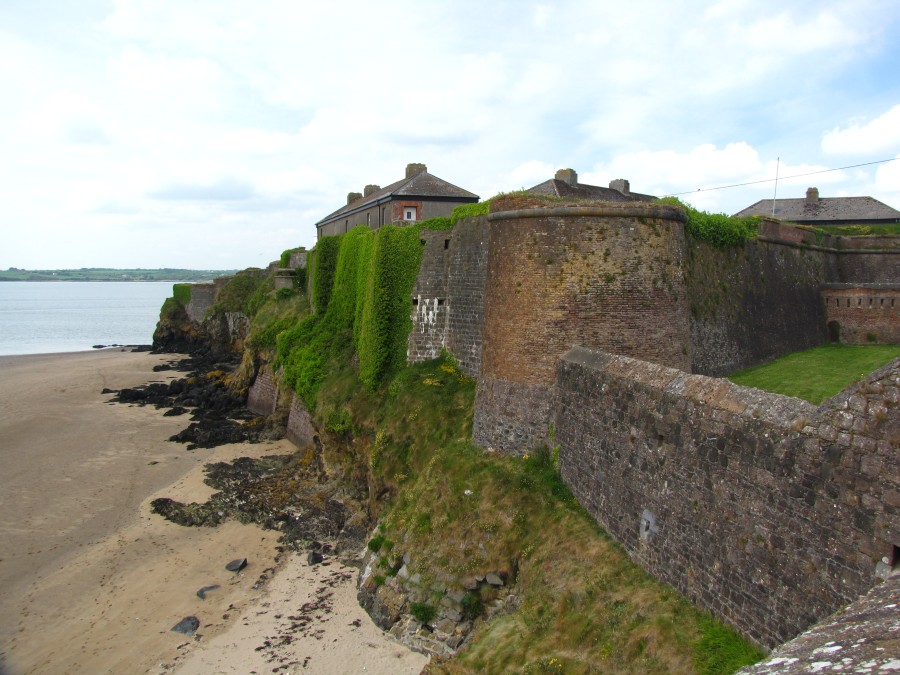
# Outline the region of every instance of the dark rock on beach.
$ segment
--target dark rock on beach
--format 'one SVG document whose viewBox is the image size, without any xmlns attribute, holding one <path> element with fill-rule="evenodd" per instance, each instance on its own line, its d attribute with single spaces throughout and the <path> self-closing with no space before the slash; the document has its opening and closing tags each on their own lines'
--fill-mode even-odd
<svg viewBox="0 0 900 675">
<path fill-rule="evenodd" d="M 189 616 L 184 618 L 169 630 L 180 633 L 187 635 L 193 635 L 199 627 L 200 623 L 196 616 Z"/>
<path fill-rule="evenodd" d="M 225 565 L 225 569 L 232 572 L 238 572 L 244 569 L 247 565 L 247 558 L 240 558 L 231 561 Z"/>
</svg>

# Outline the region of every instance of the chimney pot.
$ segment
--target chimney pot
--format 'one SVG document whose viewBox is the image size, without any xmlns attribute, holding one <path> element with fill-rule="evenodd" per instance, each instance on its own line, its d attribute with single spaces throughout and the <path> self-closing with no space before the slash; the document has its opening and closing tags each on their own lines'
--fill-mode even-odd
<svg viewBox="0 0 900 675">
<path fill-rule="evenodd" d="M 556 170 L 555 179 L 567 183 L 568 185 L 575 186 L 578 182 L 577 172 L 570 168 Z"/>
<path fill-rule="evenodd" d="M 426 165 L 421 163 L 409 163 L 406 168 L 406 177 L 407 179 L 419 174 L 427 171 Z"/>
<path fill-rule="evenodd" d="M 809 187 L 806 192 L 806 204 L 816 204 L 819 200 L 819 190 L 815 187 Z"/>
<path fill-rule="evenodd" d="M 350 192 L 347 196 L 347 203 L 348 205 L 362 198 L 363 194 L 356 192 Z"/>
<path fill-rule="evenodd" d="M 609 184 L 609 188 L 616 190 L 626 195 L 630 194 L 630 184 L 628 180 L 624 179 L 613 179 Z"/>
<path fill-rule="evenodd" d="M 367 197 L 381 189 L 379 185 L 370 184 L 365 186 L 363 195 Z"/>
</svg>

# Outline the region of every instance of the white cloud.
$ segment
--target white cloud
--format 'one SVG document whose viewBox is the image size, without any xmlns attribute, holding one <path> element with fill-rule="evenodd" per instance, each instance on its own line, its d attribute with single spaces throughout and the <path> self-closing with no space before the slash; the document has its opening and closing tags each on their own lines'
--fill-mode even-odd
<svg viewBox="0 0 900 675">
<path fill-rule="evenodd" d="M 900 147 L 900 103 L 876 118 L 868 122 L 853 120 L 844 128 L 836 127 L 822 137 L 822 150 L 828 154 L 863 155 L 871 155 L 877 153 L 895 153 Z"/>
</svg>

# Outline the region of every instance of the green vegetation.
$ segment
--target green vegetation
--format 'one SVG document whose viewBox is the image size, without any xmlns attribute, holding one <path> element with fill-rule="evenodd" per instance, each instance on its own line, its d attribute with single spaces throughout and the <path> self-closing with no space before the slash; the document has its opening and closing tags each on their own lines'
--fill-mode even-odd
<svg viewBox="0 0 900 675">
<path fill-rule="evenodd" d="M 173 297 L 180 305 L 185 306 L 191 301 L 191 284 L 181 283 L 173 284 Z"/>
<path fill-rule="evenodd" d="M 466 204 L 455 207 L 450 216 L 451 225 L 455 225 L 458 220 L 462 218 L 474 217 L 488 214 L 490 211 L 490 200 L 486 200 L 488 201 Z"/>
<path fill-rule="evenodd" d="M 0 271 L 0 281 L 181 281 L 186 282 L 209 281 L 221 276 L 233 275 L 236 270 L 195 270 L 168 268 L 148 269 L 83 268 L 77 269 L 43 270 L 29 270 L 10 267 L 7 271 Z"/>
<path fill-rule="evenodd" d="M 820 232 L 824 234 L 847 236 L 895 235 L 900 235 L 900 223 L 887 223 L 883 224 L 865 224 L 833 226 L 823 226 L 815 228 L 816 232 Z"/>
<path fill-rule="evenodd" d="M 317 389 L 328 371 L 336 362 L 351 358 L 354 351 L 359 360 L 359 380 L 372 390 L 385 378 L 405 364 L 406 342 L 411 325 L 409 300 L 421 259 L 420 228 L 386 226 L 376 231 L 361 226 L 344 235 L 321 238 L 316 251 L 316 271 L 312 290 L 317 312 L 283 333 L 277 339 L 277 362 L 284 366 L 285 380 L 311 408 L 315 402 Z"/>
<path fill-rule="evenodd" d="M 831 344 L 784 356 L 770 363 L 745 369 L 729 376 L 730 380 L 740 385 L 753 387 L 806 400 L 817 405 L 894 359 L 900 356 L 900 345 L 849 345 Z"/>
<path fill-rule="evenodd" d="M 720 248 L 724 248 L 740 245 L 755 237 L 758 231 L 759 217 L 739 218 L 722 214 L 713 214 L 698 210 L 684 203 L 676 197 L 667 197 L 660 199 L 657 203 L 674 205 L 684 210 L 687 216 L 687 220 L 685 224 L 685 233 Z"/>
<path fill-rule="evenodd" d="M 290 265 L 290 258 L 293 253 L 305 250 L 305 247 L 297 247 L 295 248 L 287 249 L 284 251 L 282 253 L 279 260 L 279 267 L 284 268 L 288 268 Z"/>
<path fill-rule="evenodd" d="M 271 277 L 234 283 L 220 305 L 241 304 L 253 317 L 248 345 L 258 349 L 275 349 L 275 367 L 284 366 L 284 381 L 303 399 L 324 435 L 325 463 L 369 499 L 370 508 L 381 514 L 381 525 L 367 547 L 382 556 L 372 582 L 378 586 L 397 573 L 404 554 L 431 594 L 410 608 L 417 621 L 433 621 L 445 587 L 461 589 L 463 578 L 497 572 L 516 592 L 518 609 L 484 621 L 485 613 L 501 598 L 499 590 L 485 584 L 463 596 L 461 610 L 475 625 L 475 637 L 450 663 L 433 665 L 433 672 L 728 673 L 761 657 L 761 653 L 635 566 L 621 547 L 605 535 L 577 503 L 558 474 L 555 451 L 544 450 L 519 459 L 485 453 L 470 442 L 476 387 L 449 355 L 414 367 L 405 364 L 411 293 L 421 259 L 420 224 L 411 227 L 357 228 L 339 237 L 324 237 L 309 258 L 317 313 L 309 315 L 303 291 L 281 299 L 271 288 Z"/>
<path fill-rule="evenodd" d="M 238 273 L 230 279 L 216 295 L 216 302 L 212 310 L 214 314 L 228 312 L 242 312 L 252 319 L 267 298 L 267 294 L 275 288 L 271 275 L 263 275 L 261 270 L 250 269 Z"/>
<path fill-rule="evenodd" d="M 381 527 L 367 545 L 372 552 L 391 552 L 382 562 L 409 554 L 411 570 L 434 588 L 456 583 L 469 576 L 496 572 L 515 585 L 520 609 L 482 622 L 485 609 L 498 598 L 498 590 L 486 586 L 465 595 L 461 604 L 466 617 L 477 622 L 476 636 L 452 662 L 433 665 L 431 672 L 474 673 L 486 672 L 729 673 L 763 656 L 733 632 L 634 565 L 620 546 L 604 534 L 576 502 L 558 474 L 550 452 L 542 451 L 523 458 L 501 457 L 485 453 L 470 442 L 475 386 L 447 355 L 433 361 L 403 368 L 373 390 L 362 386 L 347 360 L 330 370 L 320 385 L 313 410 L 321 429 L 345 409 L 353 420 L 342 419 L 340 427 L 352 426 L 353 443 L 340 433 L 331 434 L 325 442 L 329 465 L 340 466 L 372 495 L 378 495 L 383 514 Z M 428 623 L 428 607 L 440 606 L 439 594 L 416 606 L 416 619 Z M 373 577 L 376 586 L 397 571 L 385 568 Z M 537 669 L 552 662 L 554 670 Z"/>
</svg>

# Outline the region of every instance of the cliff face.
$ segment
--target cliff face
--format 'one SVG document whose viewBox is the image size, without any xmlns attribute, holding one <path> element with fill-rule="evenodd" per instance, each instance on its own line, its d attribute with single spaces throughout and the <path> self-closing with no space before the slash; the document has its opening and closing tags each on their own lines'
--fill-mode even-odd
<svg viewBox="0 0 900 675">
<path fill-rule="evenodd" d="M 244 348 L 244 342 L 249 334 L 250 319 L 242 310 L 223 308 L 220 298 L 224 295 L 226 300 L 229 286 L 237 277 L 221 277 L 213 282 L 197 284 L 174 284 L 173 297 L 168 299 L 162 307 L 159 321 L 153 335 L 153 351 L 167 353 L 212 354 L 240 354 Z"/>
</svg>

